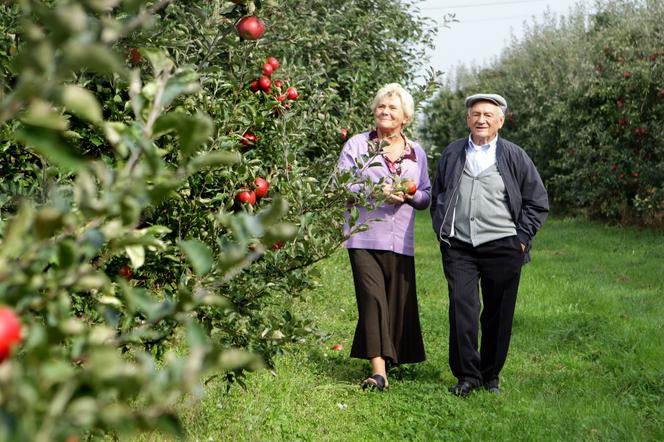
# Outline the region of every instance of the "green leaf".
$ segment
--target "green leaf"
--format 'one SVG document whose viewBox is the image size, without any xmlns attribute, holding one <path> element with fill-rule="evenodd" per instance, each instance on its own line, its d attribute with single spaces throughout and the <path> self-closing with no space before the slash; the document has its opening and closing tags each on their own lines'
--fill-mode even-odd
<svg viewBox="0 0 664 442">
<path fill-rule="evenodd" d="M 63 225 L 63 214 L 57 209 L 53 207 L 44 207 L 36 213 L 34 228 L 38 238 L 41 239 L 45 239 L 51 235 Z"/>
<path fill-rule="evenodd" d="M 207 115 L 199 114 L 193 116 L 180 112 L 173 112 L 160 116 L 155 123 L 154 131 L 155 137 L 174 130 L 177 132 L 180 146 L 182 152 L 185 157 L 190 156 L 197 148 L 208 140 L 212 133 L 213 125 L 212 121 Z"/>
<path fill-rule="evenodd" d="M 62 88 L 61 98 L 63 106 L 68 110 L 79 117 L 92 123 L 99 124 L 103 119 L 101 106 L 94 94 L 82 87 L 74 85 L 67 85 Z"/>
<path fill-rule="evenodd" d="M 168 79 L 161 97 L 161 105 L 166 108 L 178 95 L 192 93 L 198 91 L 200 87 L 198 80 L 198 75 L 193 69 L 183 69 L 177 71 L 173 76 Z"/>
<path fill-rule="evenodd" d="M 71 147 L 64 139 L 59 131 L 52 130 L 38 127 L 30 127 L 22 125 L 16 132 L 16 139 L 30 148 L 45 156 L 50 161 L 56 165 L 72 171 L 78 170 L 84 167 L 85 162 Z"/>
<path fill-rule="evenodd" d="M 137 13 L 140 9 L 140 7 L 144 5 L 144 1 L 142 0 L 124 0 L 126 1 L 122 2 L 120 6 L 121 10 L 132 15 Z"/>
<path fill-rule="evenodd" d="M 90 274 L 84 275 L 78 278 L 75 284 L 76 288 L 83 291 L 88 291 L 94 289 L 98 290 L 102 289 L 107 286 L 109 282 L 108 278 L 104 275 L 99 273 L 92 273 Z"/>
<path fill-rule="evenodd" d="M 202 327 L 197 322 L 192 319 L 188 319 L 186 324 L 186 328 L 187 340 L 191 348 L 201 347 L 209 345 L 209 338 Z"/>
<path fill-rule="evenodd" d="M 117 0 L 87 0 L 86 2 L 89 6 L 93 8 L 98 12 L 109 12 L 113 10 L 113 8 L 117 7 L 120 2 Z"/>
<path fill-rule="evenodd" d="M 24 204 L 20 208 L 18 213 L 11 220 L 5 229 L 2 243 L 2 247 L 0 247 L 0 256 L 11 258 L 19 257 L 25 245 L 26 235 L 34 217 L 34 210 L 31 206 Z"/>
<path fill-rule="evenodd" d="M 124 76 L 127 70 L 116 54 L 110 49 L 98 43 L 83 43 L 71 40 L 62 50 L 63 57 L 62 70 L 61 75 L 65 75 L 70 71 L 77 72 L 84 69 L 101 74 L 108 74 L 117 73 Z"/>
<path fill-rule="evenodd" d="M 170 196 L 178 196 L 174 191 L 181 185 L 181 181 L 178 179 L 172 179 L 169 181 L 164 181 L 157 183 L 148 189 L 148 195 L 151 201 L 155 203 L 158 203 Z"/>
<path fill-rule="evenodd" d="M 127 226 L 131 226 L 137 223 L 139 220 L 142 209 L 140 203 L 137 199 L 130 195 L 125 195 L 120 203 L 121 215 L 123 225 Z"/>
<path fill-rule="evenodd" d="M 221 368 L 228 370 L 236 370 L 242 368 L 253 370 L 260 368 L 262 366 L 262 362 L 259 356 L 240 349 L 229 349 L 220 354 L 219 361 Z"/>
<path fill-rule="evenodd" d="M 144 264 L 145 258 L 145 250 L 143 246 L 139 245 L 133 245 L 129 246 L 125 246 L 125 250 L 130 259 L 133 268 L 136 269 L 140 268 Z"/>
<path fill-rule="evenodd" d="M 72 240 L 63 240 L 57 244 L 57 256 L 58 264 L 60 268 L 65 269 L 69 267 L 74 264 L 76 255 L 75 246 Z"/>
<path fill-rule="evenodd" d="M 220 151 L 214 151 L 212 152 L 205 153 L 192 158 L 188 165 L 190 172 L 193 173 L 208 167 L 215 168 L 224 165 L 231 165 L 239 163 L 241 160 L 241 156 L 238 152 Z"/>
<path fill-rule="evenodd" d="M 195 274 L 200 276 L 206 274 L 211 269 L 213 262 L 213 258 L 212 254 L 206 245 L 200 241 L 193 238 L 192 240 L 180 241 L 179 246 L 192 266 Z"/>
<path fill-rule="evenodd" d="M 127 285 L 123 281 L 123 289 L 128 302 L 131 302 L 131 308 L 144 313 L 147 319 L 152 319 L 169 315 L 175 311 L 176 304 L 169 299 L 163 300 L 156 299 L 153 294 L 146 290 L 141 288 L 133 288 Z M 145 337 L 150 335 L 155 336 L 159 334 L 159 331 L 154 329 L 146 329 L 134 334 L 134 336 L 139 337 L 143 336 Z"/>
<path fill-rule="evenodd" d="M 71 377 L 74 373 L 74 369 L 71 364 L 60 360 L 52 360 L 50 361 L 45 361 L 40 368 L 40 376 L 47 384 L 55 384 Z"/>
<path fill-rule="evenodd" d="M 263 240 L 266 244 L 271 245 L 278 241 L 290 240 L 296 237 L 299 229 L 295 225 L 286 223 L 278 223 L 273 225 L 272 225 L 267 228 L 263 237 Z"/>
<path fill-rule="evenodd" d="M 234 244 L 224 246 L 218 260 L 219 269 L 226 270 L 234 266 L 239 263 L 247 256 L 247 249 Z"/>
<path fill-rule="evenodd" d="M 69 125 L 68 121 L 60 112 L 56 111 L 50 103 L 40 99 L 34 99 L 24 114 L 20 118 L 21 121 L 27 125 L 57 131 L 64 131 L 68 129 Z"/>
<path fill-rule="evenodd" d="M 279 196 L 275 196 L 273 199 L 272 204 L 265 209 L 261 210 L 257 215 L 264 227 L 274 223 L 285 215 L 288 211 L 288 202 L 283 198 Z"/>
<path fill-rule="evenodd" d="M 140 53 L 146 57 L 149 61 L 153 68 L 155 75 L 159 75 L 163 72 L 170 72 L 175 66 L 172 60 L 169 59 L 166 51 L 160 49 L 140 48 Z"/>
</svg>

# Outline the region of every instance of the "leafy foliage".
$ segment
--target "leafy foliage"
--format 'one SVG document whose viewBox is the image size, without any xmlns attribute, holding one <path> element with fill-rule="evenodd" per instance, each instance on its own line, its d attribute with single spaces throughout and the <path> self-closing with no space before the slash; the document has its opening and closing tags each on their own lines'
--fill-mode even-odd
<svg viewBox="0 0 664 442">
<path fill-rule="evenodd" d="M 2 51 L 0 55 L 0 165 L 3 175 L 0 203 L 0 300 L 19 314 L 26 338 L 11 358 L 0 364 L 0 440 L 58 440 L 105 433 L 124 435 L 155 428 L 182 435 L 174 404 L 201 395 L 200 381 L 207 376 L 221 376 L 229 382 L 242 382 L 243 372 L 271 363 L 287 342 L 297 342 L 315 330 L 310 321 L 294 316 L 290 307 L 302 291 L 317 284 L 310 265 L 330 255 L 344 241 L 341 231 L 352 174 L 334 174 L 341 126 L 352 133 L 367 128 L 369 100 L 383 81 L 411 82 L 422 54 L 415 45 L 427 30 L 427 23 L 399 2 L 312 2 L 309 13 L 294 19 L 290 14 L 298 2 L 204 1 L 27 1 L 0 4 Z M 234 26 L 241 17 L 260 13 L 268 28 L 263 38 L 251 42 L 239 39 Z M 277 56 L 281 66 L 272 76 L 272 89 L 255 91 L 250 88 L 267 56 Z M 251 204 L 240 204 L 234 196 L 241 190 L 251 190 L 258 176 L 269 181 L 269 193 Z M 297 99 L 280 97 L 287 87 L 297 88 Z M 366 31 L 381 24 L 379 37 Z M 255 142 L 243 143 L 249 132 L 255 134 Z M 367 33 L 366 40 L 343 38 Z"/>
</svg>

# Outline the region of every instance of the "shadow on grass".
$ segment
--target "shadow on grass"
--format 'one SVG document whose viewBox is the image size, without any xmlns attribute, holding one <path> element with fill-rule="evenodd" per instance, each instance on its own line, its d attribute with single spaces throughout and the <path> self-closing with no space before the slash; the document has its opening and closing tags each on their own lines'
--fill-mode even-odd
<svg viewBox="0 0 664 442">
<path fill-rule="evenodd" d="M 315 368 L 316 372 L 334 382 L 349 383 L 359 383 L 364 379 L 371 374 L 369 361 L 355 358 L 351 358 L 343 354 L 338 354 L 330 355 L 328 350 L 314 349 L 308 352 L 308 363 Z M 406 364 L 391 368 L 387 375 L 392 379 L 402 381 L 409 381 L 429 383 L 440 383 L 443 378 L 442 370 L 431 363 L 425 362 L 417 364 Z"/>
</svg>

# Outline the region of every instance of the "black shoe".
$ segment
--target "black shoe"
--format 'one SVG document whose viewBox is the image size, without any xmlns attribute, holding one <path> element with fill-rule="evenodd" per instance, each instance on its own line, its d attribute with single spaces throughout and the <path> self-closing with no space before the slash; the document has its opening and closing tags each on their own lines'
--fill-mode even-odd
<svg viewBox="0 0 664 442">
<path fill-rule="evenodd" d="M 384 377 L 378 374 L 375 374 L 364 380 L 361 384 L 361 388 L 364 390 L 368 388 L 368 389 L 373 390 L 383 391 L 387 389 L 386 381 Z"/>
<path fill-rule="evenodd" d="M 499 381 L 498 379 L 494 379 L 485 383 L 484 382 L 484 387 L 488 392 L 493 393 L 499 393 L 500 391 L 499 385 Z"/>
<path fill-rule="evenodd" d="M 453 386 L 448 388 L 448 391 L 453 394 L 464 398 L 468 397 L 472 391 L 479 387 L 467 381 L 460 381 L 459 383 Z"/>
</svg>

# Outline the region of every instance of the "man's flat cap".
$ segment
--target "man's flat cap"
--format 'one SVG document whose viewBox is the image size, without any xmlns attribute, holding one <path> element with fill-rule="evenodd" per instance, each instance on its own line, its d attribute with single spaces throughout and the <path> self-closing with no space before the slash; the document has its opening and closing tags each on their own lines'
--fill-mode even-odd
<svg viewBox="0 0 664 442">
<path fill-rule="evenodd" d="M 488 101 L 493 103 L 501 108 L 504 114 L 507 110 L 507 103 L 504 97 L 500 95 L 496 94 L 487 94 L 481 93 L 472 95 L 466 98 L 465 103 L 467 109 L 473 106 L 473 104 L 479 101 Z"/>
</svg>

